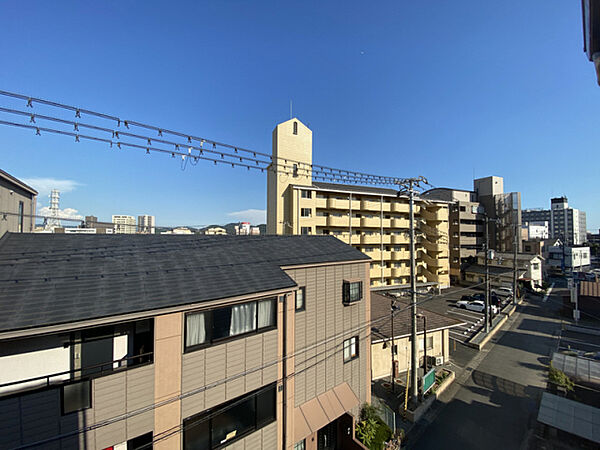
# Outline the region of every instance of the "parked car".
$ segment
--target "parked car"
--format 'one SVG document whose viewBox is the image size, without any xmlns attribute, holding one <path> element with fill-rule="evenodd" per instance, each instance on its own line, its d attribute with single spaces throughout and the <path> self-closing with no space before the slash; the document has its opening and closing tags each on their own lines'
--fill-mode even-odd
<svg viewBox="0 0 600 450">
<path fill-rule="evenodd" d="M 483 312 L 485 308 L 484 302 L 480 300 L 473 300 L 471 301 L 461 300 L 456 303 L 457 308 L 465 309 L 478 312 Z M 493 314 L 497 314 L 498 310 L 495 305 L 490 305 L 490 309 Z"/>
<path fill-rule="evenodd" d="M 506 287 L 498 287 L 500 288 L 496 288 L 491 292 L 503 297 L 511 296 L 513 295 L 513 291 L 512 288 Z"/>
</svg>

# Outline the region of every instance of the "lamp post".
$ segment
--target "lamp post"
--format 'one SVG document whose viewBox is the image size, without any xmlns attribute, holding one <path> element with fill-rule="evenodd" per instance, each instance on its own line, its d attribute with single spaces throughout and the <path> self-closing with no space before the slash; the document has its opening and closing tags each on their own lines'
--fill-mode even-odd
<svg viewBox="0 0 600 450">
<path fill-rule="evenodd" d="M 424 345 L 424 374 L 426 374 L 428 369 L 427 352 L 427 335 L 426 316 L 420 313 L 416 315 L 418 316 L 416 317 L 421 318 L 423 319 L 424 329 L 424 341 L 423 339 Z"/>
</svg>

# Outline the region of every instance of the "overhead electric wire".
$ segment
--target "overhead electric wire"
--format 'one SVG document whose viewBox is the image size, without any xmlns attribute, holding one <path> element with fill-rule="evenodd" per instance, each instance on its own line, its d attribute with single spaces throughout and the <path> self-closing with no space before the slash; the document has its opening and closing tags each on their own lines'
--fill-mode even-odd
<svg viewBox="0 0 600 450">
<path fill-rule="evenodd" d="M 377 185 L 403 185 L 409 179 L 371 174 L 363 172 L 340 169 L 327 166 L 309 163 L 288 158 L 274 158 L 269 154 L 189 134 L 130 120 L 123 120 L 116 116 L 23 95 L 6 91 L 0 91 L 0 95 L 27 101 L 27 107 L 33 108 L 34 103 L 75 112 L 75 118 L 80 118 L 82 114 L 115 122 L 119 130 L 67 120 L 49 115 L 33 113 L 12 108 L 1 107 L 0 112 L 20 115 L 29 117 L 31 122 L 35 123 L 35 118 L 52 121 L 73 126 L 74 131 L 79 131 L 79 127 L 84 127 L 92 130 L 110 133 L 112 138 L 121 135 L 145 140 L 149 144 L 153 141 L 175 146 L 175 149 L 161 149 L 148 145 L 141 145 L 120 141 L 114 142 L 110 139 L 94 136 L 84 135 L 74 132 L 30 125 L 7 121 L 0 121 L 0 125 L 17 127 L 35 130 L 38 135 L 43 131 L 73 137 L 77 140 L 82 138 L 106 143 L 110 145 L 120 145 L 136 148 L 167 153 L 178 154 L 184 157 L 192 157 L 196 161 L 200 159 L 215 160 L 208 158 L 201 158 L 199 154 L 181 153 L 176 151 L 178 147 L 187 147 L 195 150 L 217 154 L 224 158 L 238 159 L 238 162 L 224 161 L 217 160 L 214 164 L 223 163 L 250 168 L 257 168 L 243 162 L 253 162 L 255 166 L 266 165 L 275 165 L 277 173 L 281 173 L 277 168 L 283 168 L 288 175 L 312 176 L 313 178 L 340 182 L 361 183 Z M 157 132 L 158 137 L 134 134 L 121 129 L 121 125 L 128 129 L 133 126 Z M 179 143 L 159 138 L 166 134 L 174 136 L 187 140 Z M 216 150 L 217 146 L 227 150 L 233 150 L 235 154 L 228 153 L 224 150 Z M 203 147 L 204 143 L 211 144 L 213 149 Z M 194 141 L 200 143 L 200 147 L 192 145 Z M 254 156 L 241 156 L 240 152 Z M 260 160 L 259 155 L 268 160 Z M 421 181 L 427 181 L 420 176 Z"/>
</svg>

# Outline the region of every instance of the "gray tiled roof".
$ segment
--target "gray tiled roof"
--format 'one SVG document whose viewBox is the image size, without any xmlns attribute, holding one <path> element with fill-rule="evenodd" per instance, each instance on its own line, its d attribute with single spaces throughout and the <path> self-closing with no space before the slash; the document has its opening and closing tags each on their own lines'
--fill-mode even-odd
<svg viewBox="0 0 600 450">
<path fill-rule="evenodd" d="M 376 321 L 373 326 L 377 329 L 371 335 L 371 341 L 377 341 L 391 336 L 391 321 L 382 319 L 390 317 L 391 298 L 371 291 L 371 320 Z M 394 338 L 410 335 L 411 331 L 411 318 L 410 301 L 401 298 L 393 300 L 398 311 L 394 316 Z M 426 316 L 427 326 L 428 330 L 442 329 L 455 327 L 465 323 L 453 318 L 425 309 L 418 305 L 417 308 L 418 313 Z M 424 329 L 422 319 L 417 320 L 417 332 L 422 333 Z"/>
<path fill-rule="evenodd" d="M 94 235 L 42 234 L 21 234 L 7 233 L 0 240 L 0 331 L 6 331 L 64 323 L 181 305 L 296 286 L 295 282 L 282 270 L 280 266 L 360 260 L 368 260 L 368 256 L 330 236 L 233 236 L 177 235 Z"/>
</svg>

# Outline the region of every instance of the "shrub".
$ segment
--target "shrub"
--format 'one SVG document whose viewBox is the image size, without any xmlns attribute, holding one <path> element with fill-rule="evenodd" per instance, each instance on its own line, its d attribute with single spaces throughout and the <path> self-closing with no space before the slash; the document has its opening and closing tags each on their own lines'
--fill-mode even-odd
<svg viewBox="0 0 600 450">
<path fill-rule="evenodd" d="M 550 363 L 548 377 L 550 382 L 562 387 L 568 391 L 574 391 L 574 382 L 562 371 L 553 367 L 552 363 Z"/>
</svg>

